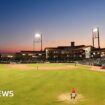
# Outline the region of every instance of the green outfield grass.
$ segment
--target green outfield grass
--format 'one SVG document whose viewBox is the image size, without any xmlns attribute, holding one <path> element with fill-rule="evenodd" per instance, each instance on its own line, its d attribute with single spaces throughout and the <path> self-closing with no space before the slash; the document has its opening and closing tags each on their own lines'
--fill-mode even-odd
<svg viewBox="0 0 105 105">
<path fill-rule="evenodd" d="M 78 94 L 84 95 L 82 96 L 84 97 L 83 101 L 81 101 L 77 103 L 74 104 L 77 105 L 105 105 L 105 73 L 103 72 L 91 71 L 89 67 L 78 65 L 76 67 L 69 69 L 71 70 L 66 70 L 66 66 L 70 64 L 30 64 L 26 66 L 29 67 L 38 67 L 36 66 L 43 67 L 55 67 L 59 66 L 61 67 L 65 67 L 65 69 L 63 70 L 37 70 L 31 69 L 27 70 L 23 69 L 19 70 L 18 68 L 11 68 L 7 65 L 2 65 L 1 63 L 0 68 L 0 90 L 13 90 L 14 92 L 14 97 L 0 97 L 0 105 L 75 105 L 72 103 L 70 103 L 59 101 L 58 100 L 59 95 L 66 93 L 69 93 L 70 91 L 73 87 L 77 89 Z M 73 65 L 75 64 L 71 64 L 69 65 Z"/>
</svg>

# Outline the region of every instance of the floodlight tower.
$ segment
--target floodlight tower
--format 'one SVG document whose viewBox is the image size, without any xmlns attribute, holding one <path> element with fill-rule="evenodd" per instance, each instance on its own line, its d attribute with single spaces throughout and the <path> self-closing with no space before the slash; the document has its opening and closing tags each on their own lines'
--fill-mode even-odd
<svg viewBox="0 0 105 105">
<path fill-rule="evenodd" d="M 35 43 L 40 42 L 41 43 L 41 51 L 42 51 L 42 34 L 39 33 L 37 33 L 34 35 L 34 39 L 33 39 L 33 51 L 35 51 Z M 39 39 L 39 40 L 38 39 Z M 37 41 L 38 40 L 38 41 Z"/>
<path fill-rule="evenodd" d="M 98 47 L 100 50 L 100 41 L 99 32 L 99 28 L 97 27 L 98 28 L 93 28 L 92 31 L 92 36 L 93 48 L 94 46 L 94 41 L 96 37 L 98 40 Z"/>
<path fill-rule="evenodd" d="M 94 44 L 94 33 L 92 28 L 92 43 L 93 47 L 95 47 Z"/>
<path fill-rule="evenodd" d="M 35 50 L 35 37 L 33 37 L 33 53 Z"/>
</svg>

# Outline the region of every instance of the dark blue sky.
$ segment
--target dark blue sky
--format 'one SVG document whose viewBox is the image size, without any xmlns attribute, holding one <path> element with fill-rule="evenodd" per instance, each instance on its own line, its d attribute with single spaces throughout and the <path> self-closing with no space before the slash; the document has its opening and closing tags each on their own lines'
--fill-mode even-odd
<svg viewBox="0 0 105 105">
<path fill-rule="evenodd" d="M 32 45 L 33 37 L 36 32 L 38 32 L 42 33 L 43 37 L 44 48 L 45 47 L 50 46 L 65 45 L 69 45 L 70 41 L 74 41 L 78 44 L 86 44 L 91 45 L 91 33 L 92 27 L 96 27 L 98 26 L 100 28 L 101 44 L 102 47 L 105 47 L 104 43 L 105 37 L 105 29 L 104 31 L 105 25 L 105 0 L 0 0 L 0 50 L 3 51 L 15 51 L 23 49 L 24 50 L 30 50 L 32 49 Z"/>
</svg>

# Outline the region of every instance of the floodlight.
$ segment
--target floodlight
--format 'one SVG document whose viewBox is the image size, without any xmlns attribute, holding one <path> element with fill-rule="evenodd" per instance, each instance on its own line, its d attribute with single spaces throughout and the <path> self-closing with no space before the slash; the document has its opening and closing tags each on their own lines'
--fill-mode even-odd
<svg viewBox="0 0 105 105">
<path fill-rule="evenodd" d="M 94 32 L 98 32 L 98 28 L 94 28 L 93 31 Z"/>
<path fill-rule="evenodd" d="M 35 38 L 40 38 L 41 36 L 41 34 L 40 33 L 36 33 L 35 36 Z"/>
</svg>

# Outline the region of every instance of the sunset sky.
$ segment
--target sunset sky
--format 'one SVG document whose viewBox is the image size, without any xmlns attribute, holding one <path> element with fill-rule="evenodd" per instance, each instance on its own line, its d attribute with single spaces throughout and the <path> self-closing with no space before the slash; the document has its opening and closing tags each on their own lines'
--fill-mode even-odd
<svg viewBox="0 0 105 105">
<path fill-rule="evenodd" d="M 70 45 L 70 41 L 75 41 L 77 46 L 78 45 L 80 44 L 91 45 L 92 43 L 91 39 L 92 35 L 92 28 L 95 27 L 99 27 L 100 33 L 101 47 L 105 47 L 105 0 L 0 0 L 0 52 L 13 52 L 21 50 L 32 50 L 33 48 L 33 38 L 34 34 L 38 32 L 42 34 L 43 40 L 43 48 L 46 47 L 51 47 L 64 45 Z M 36 49 L 40 49 L 38 44 L 37 43 Z"/>
</svg>

